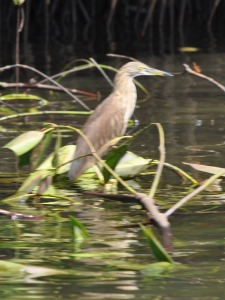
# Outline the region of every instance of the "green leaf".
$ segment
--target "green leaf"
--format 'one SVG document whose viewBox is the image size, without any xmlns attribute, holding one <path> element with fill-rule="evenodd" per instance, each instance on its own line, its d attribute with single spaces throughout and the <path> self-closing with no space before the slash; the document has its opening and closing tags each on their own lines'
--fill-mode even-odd
<svg viewBox="0 0 225 300">
<path fill-rule="evenodd" d="M 85 227 L 82 223 L 78 221 L 78 219 L 72 216 L 70 216 L 70 220 L 73 232 L 74 241 L 81 241 L 89 237 L 89 234 Z"/>
<path fill-rule="evenodd" d="M 39 170 L 32 173 L 28 177 L 20 187 L 17 192 L 20 192 L 29 193 L 41 183 L 42 181 L 43 180 L 49 176 L 53 175 L 52 174 L 52 172 L 47 170 Z"/>
<path fill-rule="evenodd" d="M 17 203 L 22 202 L 24 203 L 29 197 L 29 194 L 22 192 L 17 192 L 13 194 L 8 197 L 5 198 L 0 201 L 6 202 L 12 204 L 10 203 L 15 203 L 19 204 Z"/>
<path fill-rule="evenodd" d="M 0 95 L 0 100 L 3 101 L 20 100 L 39 101 L 38 102 L 42 105 L 40 106 L 44 106 L 48 104 L 48 101 L 45 99 L 35 95 L 30 94 L 18 93 L 14 93 L 12 94 L 8 94 L 1 96 Z"/>
<path fill-rule="evenodd" d="M 71 163 L 68 163 L 72 161 L 76 147 L 75 145 L 67 145 L 60 148 L 59 148 L 57 156 L 57 163 L 59 167 L 56 170 L 56 174 L 62 174 L 68 172 Z M 37 169 L 38 170 L 45 170 L 52 169 L 53 167 L 52 162 L 55 156 L 55 152 L 54 152 L 49 155 Z"/>
<path fill-rule="evenodd" d="M 122 157 L 123 157 L 127 150 L 127 145 L 123 145 L 117 148 L 116 148 L 108 154 L 106 158 L 105 163 L 109 166 L 114 170 L 116 166 Z M 110 178 L 111 175 L 109 171 L 105 168 L 103 168 L 102 172 L 104 179 L 104 180 L 106 184 Z"/>
<path fill-rule="evenodd" d="M 163 247 L 157 239 L 153 233 L 151 229 L 148 228 L 148 230 L 145 226 L 141 225 L 140 226 L 147 240 L 148 245 L 156 259 L 161 262 L 165 262 L 174 263 L 174 262 L 172 258 Z"/>
<path fill-rule="evenodd" d="M 115 171 L 120 177 L 129 178 L 133 177 L 139 174 L 147 168 L 151 160 L 150 159 L 146 159 L 133 153 L 129 151 L 127 151 L 125 155 L 121 158 L 115 169 Z"/>
<path fill-rule="evenodd" d="M 71 164 L 72 159 L 74 158 L 74 155 L 76 147 L 75 145 L 67 145 L 62 147 L 61 147 L 58 152 L 58 166 L 61 166 L 56 169 L 56 174 L 62 174 L 68 172 Z M 70 163 L 68 163 L 69 161 Z"/>
<path fill-rule="evenodd" d="M 26 132 L 20 135 L 5 145 L 3 148 L 7 148 L 12 150 L 17 156 L 19 156 L 29 151 L 35 147 L 42 139 L 44 137 L 45 133 L 40 131 L 28 131 L 30 132 Z"/>
</svg>

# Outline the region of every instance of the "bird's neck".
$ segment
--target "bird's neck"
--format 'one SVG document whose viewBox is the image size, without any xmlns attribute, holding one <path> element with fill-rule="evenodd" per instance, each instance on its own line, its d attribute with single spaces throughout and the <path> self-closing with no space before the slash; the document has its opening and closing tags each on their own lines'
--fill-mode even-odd
<svg viewBox="0 0 225 300">
<path fill-rule="evenodd" d="M 137 97 L 137 93 L 135 85 L 133 81 L 133 78 L 127 74 L 122 73 L 118 72 L 114 80 L 114 88 L 113 92 L 119 95 L 121 109 L 124 109 L 125 113 L 124 114 L 124 121 L 126 124 L 131 117 L 134 111 L 136 103 Z"/>
<path fill-rule="evenodd" d="M 133 82 L 133 78 L 126 74 L 122 74 L 119 72 L 118 72 L 114 80 L 114 91 L 122 96 L 123 96 L 124 101 L 126 101 L 126 98 L 130 103 L 130 99 L 127 97 L 135 98 L 135 102 L 136 100 L 137 94 L 135 85 Z"/>
</svg>

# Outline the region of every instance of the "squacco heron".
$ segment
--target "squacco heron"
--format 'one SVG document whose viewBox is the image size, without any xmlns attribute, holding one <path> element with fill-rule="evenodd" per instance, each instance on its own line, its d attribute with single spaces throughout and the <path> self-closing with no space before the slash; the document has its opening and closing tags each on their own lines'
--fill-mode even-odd
<svg viewBox="0 0 225 300">
<path fill-rule="evenodd" d="M 108 151 L 111 145 L 108 143 L 117 137 L 123 136 L 127 128 L 128 121 L 132 116 L 135 108 L 137 97 L 137 93 L 133 78 L 144 75 L 145 76 L 152 76 L 156 75 L 161 76 L 173 76 L 172 74 L 152 68 L 138 61 L 133 61 L 127 63 L 120 68 L 114 78 L 114 85 L 112 93 L 100 104 L 97 107 L 84 125 L 82 130 L 94 147 L 98 155 L 101 157 Z M 83 138 L 79 135 L 76 145 L 76 150 L 74 155 L 74 159 L 71 165 L 68 175 L 69 179 L 75 179 L 85 171 L 96 163 L 95 157 L 91 154 L 91 150 Z M 104 146 L 107 144 L 109 145 L 108 147 Z"/>
</svg>

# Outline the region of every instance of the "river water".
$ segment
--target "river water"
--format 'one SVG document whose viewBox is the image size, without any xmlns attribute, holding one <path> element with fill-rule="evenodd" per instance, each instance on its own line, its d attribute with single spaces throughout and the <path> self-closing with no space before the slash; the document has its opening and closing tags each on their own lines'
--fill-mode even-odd
<svg viewBox="0 0 225 300">
<path fill-rule="evenodd" d="M 151 253 L 139 227 L 118 227 L 122 225 L 136 224 L 146 220 L 146 212 L 132 203 L 127 204 L 117 201 L 113 202 L 80 194 L 77 189 L 66 182 L 58 181 L 55 185 L 55 193 L 71 197 L 79 203 L 72 205 L 67 202 L 48 199 L 36 205 L 31 202 L 22 203 L 18 202 L 2 203 L 2 208 L 24 213 L 29 213 L 46 216 L 39 221 L 11 220 L 6 217 L 1 216 L 1 234 L 0 259 L 25 265 L 44 267 L 64 271 L 66 274 L 46 275 L 44 271 L 38 276 L 32 276 L 13 271 L 1 272 L 0 287 L 1 299 L 148 299 L 176 299 L 215 300 L 224 298 L 224 277 L 225 255 L 224 249 L 225 227 L 223 181 L 219 191 L 207 191 L 196 197 L 170 218 L 174 240 L 174 249 L 173 258 L 182 267 L 160 274 L 149 272 L 144 268 L 148 264 L 156 262 Z M 138 89 L 138 100 L 135 115 L 139 122 L 138 130 L 151 123 L 161 123 L 165 131 L 166 143 L 166 161 L 182 168 L 200 181 L 210 176 L 205 173 L 198 173 L 182 162 L 195 163 L 224 167 L 225 111 L 225 95 L 223 91 L 206 80 L 186 74 L 166 78 L 140 78 L 140 82 L 151 92 L 148 98 Z M 138 58 L 151 66 L 170 72 L 183 72 L 183 62 L 191 65 L 193 61 L 200 65 L 203 73 L 225 84 L 225 55 L 221 53 L 214 54 L 202 52 L 194 53 L 180 53 L 168 56 L 143 56 Z M 81 126 L 87 117 L 63 116 L 32 117 L 1 122 L 1 146 L 20 133 L 41 128 L 44 122 Z M 166 169 L 155 198 L 163 211 L 191 191 L 190 185 L 185 185 L 178 176 Z M 95 92 L 100 91 L 103 99 L 112 89 L 98 71 L 90 70 L 66 78 L 61 82 L 66 86 Z M 24 179 L 24 171 L 15 173 L 15 157 L 2 151 L 1 182 L 2 199 L 16 190 Z M 158 135 L 155 127 L 150 127 L 137 137 L 128 149 L 144 157 L 158 159 Z M 35 94 L 49 99 L 48 110 L 77 110 L 79 106 L 64 94 L 52 94 L 35 91 Z M 77 217 L 86 227 L 90 234 L 88 239 L 74 242 L 69 219 L 70 214 Z M 138 191 L 147 192 L 153 177 L 148 175 L 135 179 L 135 186 Z M 72 143 L 76 140 L 74 134 L 66 132 L 63 136 L 64 143 Z M 109 58 L 103 62 L 119 67 L 125 60 Z M 93 108 L 98 102 L 85 102 Z M 134 264 L 144 267 L 141 271 L 135 269 Z M 5 74 L 5 81 L 10 79 Z"/>
</svg>

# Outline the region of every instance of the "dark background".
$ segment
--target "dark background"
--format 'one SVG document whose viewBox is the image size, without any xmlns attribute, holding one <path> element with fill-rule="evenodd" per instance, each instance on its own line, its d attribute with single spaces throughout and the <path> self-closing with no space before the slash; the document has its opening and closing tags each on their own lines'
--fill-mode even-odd
<svg viewBox="0 0 225 300">
<path fill-rule="evenodd" d="M 76 58 L 87 58 L 91 56 L 103 60 L 107 52 L 116 53 L 139 57 L 157 55 L 173 55 L 180 51 L 180 47 L 196 47 L 203 52 L 224 52 L 224 34 L 225 20 L 224 16 L 225 0 L 214 0 L 143 0 L 68 0 L 26 0 L 22 7 L 25 17 L 24 27 L 20 36 L 20 62 L 36 66 L 46 72 L 53 72 L 58 71 L 67 63 Z M 0 65 L 11 64 L 15 62 L 15 46 L 18 11 L 12 0 L 0 0 Z"/>
</svg>

